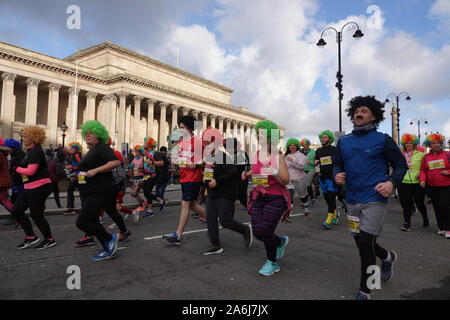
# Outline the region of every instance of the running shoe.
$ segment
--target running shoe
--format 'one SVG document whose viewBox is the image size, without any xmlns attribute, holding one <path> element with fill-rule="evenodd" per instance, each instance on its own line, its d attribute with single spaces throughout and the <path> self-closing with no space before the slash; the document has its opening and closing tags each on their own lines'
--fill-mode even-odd
<svg viewBox="0 0 450 320">
<path fill-rule="evenodd" d="M 131 232 L 128 230 L 126 231 L 125 232 L 120 234 L 119 239 L 119 243 L 122 243 L 127 241 L 131 235 Z"/>
<path fill-rule="evenodd" d="M 370 294 L 366 294 L 360 291 L 359 291 L 357 295 L 356 296 L 355 300 L 371 300 L 371 298 Z"/>
<path fill-rule="evenodd" d="M 223 248 L 219 246 L 215 245 L 212 245 L 211 247 L 207 249 L 203 252 L 202 251 L 202 255 L 205 255 L 218 254 L 223 252 Z"/>
<path fill-rule="evenodd" d="M 56 241 L 52 238 L 53 239 L 46 239 L 41 242 L 36 248 L 35 246 L 35 250 L 41 250 L 46 249 L 52 247 L 56 245 Z"/>
<path fill-rule="evenodd" d="M 74 208 L 70 208 L 63 212 L 63 215 L 69 215 L 67 216 L 71 215 L 75 215 L 76 214 L 76 210 L 75 212 Z"/>
<path fill-rule="evenodd" d="M 133 219 L 135 223 L 139 221 L 139 217 L 140 211 L 138 209 L 134 209 L 132 215 L 133 215 Z"/>
<path fill-rule="evenodd" d="M 436 235 L 445 236 L 446 232 L 445 230 L 440 230 L 436 233 L 438 234 Z"/>
<path fill-rule="evenodd" d="M 332 213 L 328 213 L 328 217 L 327 218 L 322 224 L 322 226 L 326 228 L 327 229 L 331 229 L 331 224 L 332 226 L 334 214 Z"/>
<path fill-rule="evenodd" d="M 166 206 L 168 202 L 167 200 L 163 200 L 161 204 L 160 205 L 160 211 L 164 210 L 164 209 Z"/>
<path fill-rule="evenodd" d="M 19 245 L 18 245 L 17 249 L 24 249 L 38 242 L 39 240 L 40 239 L 36 236 L 32 236 L 34 237 L 26 237 L 23 243 Z"/>
<path fill-rule="evenodd" d="M 197 213 L 192 213 L 192 217 L 197 218 L 199 218 L 201 216 Z"/>
<path fill-rule="evenodd" d="M 147 211 L 143 216 L 143 218 L 151 217 L 150 218 L 154 217 L 154 215 L 152 211 Z"/>
<path fill-rule="evenodd" d="M 177 245 L 177 246 L 181 245 L 181 237 L 178 237 L 177 233 L 175 232 L 174 234 L 167 236 L 163 236 L 162 239 L 169 245 Z"/>
<path fill-rule="evenodd" d="M 293 223 L 293 221 L 291 219 L 287 218 L 286 219 L 282 219 L 282 222 L 287 223 Z"/>
<path fill-rule="evenodd" d="M 311 208 L 310 210 L 309 206 L 308 206 L 304 208 L 304 213 L 305 217 L 309 217 L 311 212 Z"/>
<path fill-rule="evenodd" d="M 253 235 L 251 225 L 249 225 L 247 229 L 244 233 L 243 235 L 245 243 L 245 247 L 248 248 L 252 245 L 253 239 Z"/>
<path fill-rule="evenodd" d="M 107 228 L 112 229 L 117 228 L 117 227 L 116 223 L 113 223 Z"/>
<path fill-rule="evenodd" d="M 282 241 L 280 245 L 278 247 L 277 245 L 276 257 L 277 261 L 281 259 L 283 257 L 285 248 L 289 242 L 289 238 L 286 236 L 281 236 L 281 241 Z"/>
<path fill-rule="evenodd" d="M 450 231 L 446 231 L 445 235 L 445 239 L 450 239 Z"/>
<path fill-rule="evenodd" d="M 79 247 L 90 246 L 94 245 L 95 243 L 94 238 L 91 236 L 86 236 L 84 237 L 75 243 L 75 246 Z"/>
<path fill-rule="evenodd" d="M 105 260 L 110 259 L 115 256 L 113 254 L 108 253 L 108 251 L 104 249 L 97 254 L 97 255 L 91 257 L 92 260 L 97 261 Z"/>
<path fill-rule="evenodd" d="M 333 219 L 332 221 L 333 225 L 337 225 L 339 220 L 339 214 L 337 210 L 335 210 L 333 215 Z"/>
<path fill-rule="evenodd" d="M 317 199 L 316 198 L 312 198 L 311 201 L 311 206 L 314 207 L 317 201 Z"/>
<path fill-rule="evenodd" d="M 411 231 L 411 228 L 409 224 L 408 223 L 404 223 L 402 227 L 401 228 L 402 231 L 409 232 Z"/>
<path fill-rule="evenodd" d="M 280 271 L 280 268 L 277 262 L 273 262 L 269 260 L 266 260 L 265 264 L 263 266 L 259 271 L 259 275 L 260 274 L 264 276 L 270 276 L 274 274 L 275 273 Z"/>
<path fill-rule="evenodd" d="M 105 242 L 107 253 L 111 255 L 111 256 L 115 254 L 118 246 L 119 236 L 119 234 L 112 234 L 111 237 L 112 237 L 110 241 L 107 241 Z"/>
<path fill-rule="evenodd" d="M 205 222 L 206 224 L 206 218 L 202 217 L 201 217 L 197 219 L 199 220 L 197 221 Z"/>
<path fill-rule="evenodd" d="M 390 253 L 391 257 L 391 259 L 389 262 L 383 261 L 381 265 L 381 278 L 383 281 L 387 281 L 392 278 L 393 274 L 393 265 L 397 259 L 397 255 L 395 252 L 391 251 Z"/>
</svg>

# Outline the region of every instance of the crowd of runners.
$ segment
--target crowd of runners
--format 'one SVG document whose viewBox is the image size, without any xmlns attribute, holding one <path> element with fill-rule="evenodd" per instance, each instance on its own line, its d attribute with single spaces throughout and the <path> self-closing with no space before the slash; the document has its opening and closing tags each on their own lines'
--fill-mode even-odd
<svg viewBox="0 0 450 320">
<path fill-rule="evenodd" d="M 377 127 L 384 119 L 384 105 L 372 96 L 352 98 L 346 111 L 354 126 L 353 131 L 336 141 L 331 130 L 323 130 L 318 136 L 322 146 L 314 151 L 308 139 L 288 139 L 283 153 L 278 148 L 280 133 L 276 124 L 268 119 L 260 122 L 254 127 L 259 149 L 250 157 L 235 138 L 224 138 L 221 132 L 214 128 L 207 128 L 200 137 L 194 134 L 195 117 L 185 116 L 179 120 L 180 139 L 173 148 L 170 161 L 165 147 L 157 148 L 157 141 L 147 136 L 141 145 L 133 146 L 134 158 L 129 162 L 126 155 L 112 149 L 109 134 L 103 125 L 96 121 L 88 121 L 80 127 L 88 150 L 82 157 L 82 144 L 74 142 L 69 145 L 69 155 L 62 150 L 56 151 L 56 158 L 49 161 L 42 147 L 46 132 L 38 126 L 25 127 L 23 133 L 24 153 L 21 143 L 12 139 L 0 140 L 0 202 L 11 214 L 13 224 L 23 229 L 26 237 L 17 249 L 24 249 L 39 243 L 34 249 L 41 250 L 55 246 L 56 242 L 44 214 L 46 199 L 53 191 L 57 205 L 61 207 L 58 186 L 58 177 L 65 176 L 69 181 L 66 214 L 75 214 L 74 190 L 78 189 L 82 205 L 75 224 L 84 235 L 75 244 L 79 246 L 93 245 L 96 238 L 103 249 L 91 258 L 95 260 L 104 260 L 116 256 L 118 243 L 128 240 L 131 235 L 124 220 L 131 215 L 134 222 L 153 215 L 153 204 L 158 203 L 161 212 L 168 202 L 163 196 L 169 180 L 169 168 L 173 165 L 179 168 L 182 198 L 179 222 L 173 234 L 162 237 L 163 242 L 170 246 L 183 244 L 182 235 L 192 211 L 196 217 L 207 223 L 210 246 L 201 253 L 206 255 L 223 253 L 219 233 L 219 225 L 241 234 L 246 248 L 250 247 L 254 237 L 264 243 L 265 261 L 258 274 L 269 276 L 280 271 L 280 261 L 289 242 L 288 236 L 275 234 L 279 222 L 289 223 L 295 195 L 300 199 L 300 206 L 307 220 L 312 214 L 323 214 L 323 230 L 330 230 L 346 214 L 349 229 L 355 241 L 361 262 L 361 273 L 358 300 L 371 299 L 371 290 L 367 287 L 368 268 L 376 264 L 377 256 L 381 261 L 381 279 L 387 282 L 392 276 L 394 262 L 399 258 L 394 250 L 384 248 L 378 243 L 391 194 L 397 189 L 404 216 L 403 232 L 411 231 L 412 216 L 417 209 L 423 217 L 423 227 L 430 227 L 425 197 L 429 197 L 436 216 L 439 235 L 450 240 L 450 153 L 444 150 L 444 136 L 437 134 L 428 135 L 425 142 L 428 152 L 419 146 L 417 137 L 411 134 L 403 134 L 400 147 L 389 135 L 377 132 Z M 131 194 L 136 201 L 137 209 L 132 210 L 123 206 L 126 184 L 126 170 L 132 179 Z M 249 226 L 234 219 L 235 203 L 238 199 L 252 219 Z M 105 211 L 114 222 L 108 229 L 118 228 L 120 233 L 109 233 L 103 225 L 101 217 Z M 327 214 L 313 211 L 319 195 L 327 202 Z M 34 223 L 43 236 L 42 242 L 34 232 L 29 217 L 24 213 L 28 209 Z M 249 179 L 253 187 L 248 191 Z"/>
</svg>

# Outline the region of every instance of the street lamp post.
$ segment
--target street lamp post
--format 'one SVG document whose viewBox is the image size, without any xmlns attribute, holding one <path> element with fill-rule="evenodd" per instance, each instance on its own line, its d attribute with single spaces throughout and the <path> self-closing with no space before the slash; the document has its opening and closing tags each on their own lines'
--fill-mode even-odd
<svg viewBox="0 0 450 320">
<path fill-rule="evenodd" d="M 421 122 L 425 124 L 428 124 L 428 121 L 426 119 L 422 118 L 418 119 L 412 119 L 410 123 L 410 125 L 413 125 L 415 121 L 416 122 L 417 122 L 418 129 L 418 133 L 419 145 L 421 145 L 421 141 L 420 126 Z M 426 132 L 425 134 L 427 134 Z"/>
<path fill-rule="evenodd" d="M 63 133 L 62 135 L 63 143 L 62 142 L 63 146 L 63 150 L 65 146 L 65 138 L 66 134 L 65 133 L 68 128 L 68 127 L 65 122 L 61 125 L 61 129 Z"/>
<path fill-rule="evenodd" d="M 342 101 L 343 97 L 342 88 L 343 90 L 342 80 L 343 76 L 341 70 L 341 51 L 342 33 L 345 27 L 351 24 L 355 25 L 357 29 L 353 37 L 356 39 L 360 38 L 364 36 L 357 23 L 353 22 L 347 22 L 341 29 L 341 31 L 339 31 L 333 27 L 329 27 L 322 31 L 321 37 L 316 46 L 322 47 L 326 45 L 326 43 L 323 38 L 324 33 L 328 30 L 334 30 L 336 33 L 336 40 L 338 44 L 338 71 L 336 77 L 338 81 L 335 85 L 338 90 L 339 94 L 339 131 L 342 132 Z"/>
<path fill-rule="evenodd" d="M 397 135 L 398 139 L 397 144 L 399 144 L 400 138 L 400 114 L 399 99 L 402 94 L 406 94 L 408 96 L 404 99 L 407 101 L 410 101 L 411 99 L 409 94 L 405 91 L 401 92 L 398 95 L 394 93 L 391 93 L 387 95 L 385 102 L 386 103 L 390 102 L 389 97 L 390 96 L 392 95 L 395 96 L 396 101 L 397 113 L 396 111 L 397 117 Z"/>
</svg>

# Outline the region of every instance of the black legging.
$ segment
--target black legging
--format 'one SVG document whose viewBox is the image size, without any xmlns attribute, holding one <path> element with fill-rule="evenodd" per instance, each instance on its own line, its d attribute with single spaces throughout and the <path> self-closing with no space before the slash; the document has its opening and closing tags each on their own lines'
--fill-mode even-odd
<svg viewBox="0 0 450 320">
<path fill-rule="evenodd" d="M 147 180 L 144 180 L 143 186 L 143 190 L 145 198 L 147 199 L 147 203 L 151 206 L 152 202 L 157 200 L 157 198 L 152 192 L 153 189 L 156 183 L 156 178 L 154 177 L 151 178 Z"/>
<path fill-rule="evenodd" d="M 241 179 L 238 183 L 238 199 L 243 206 L 246 207 L 247 207 L 248 192 L 248 183 L 249 183 L 248 179 L 243 181 Z"/>
<path fill-rule="evenodd" d="M 78 187 L 78 181 L 70 181 L 68 186 L 67 195 L 67 208 L 73 209 L 74 207 L 74 192 Z"/>
<path fill-rule="evenodd" d="M 59 208 L 61 207 L 61 204 L 59 196 L 59 191 L 58 182 L 54 182 L 53 184 L 52 182 L 52 191 L 54 195 L 54 198 L 56 203 Z"/>
<path fill-rule="evenodd" d="M 336 194 L 338 193 L 331 191 L 326 192 L 328 193 L 323 193 L 323 195 L 325 199 L 328 206 L 328 213 L 334 213 L 334 212 L 336 209 Z"/>
<path fill-rule="evenodd" d="M 428 220 L 427 209 L 424 203 L 425 195 L 425 189 L 421 188 L 418 183 L 410 184 L 406 183 L 402 183 L 398 189 L 398 193 L 400 202 L 403 209 L 404 220 L 409 226 L 411 223 L 411 219 L 412 213 L 414 209 L 414 202 L 422 215 L 424 222 Z"/>
<path fill-rule="evenodd" d="M 52 191 L 52 187 L 50 183 L 48 183 L 40 187 L 33 189 L 25 189 L 15 201 L 12 213 L 15 220 L 21 225 L 27 236 L 34 236 L 33 228 L 29 219 L 25 214 L 25 211 L 30 207 L 30 215 L 36 225 L 43 235 L 45 239 L 51 239 L 52 237 L 50 227 L 44 216 L 45 202 Z"/>
<path fill-rule="evenodd" d="M 436 187 L 428 186 L 428 191 L 431 198 L 432 203 L 435 213 L 438 226 L 440 230 L 450 231 L 450 186 Z"/>
<path fill-rule="evenodd" d="M 376 265 L 376 256 L 383 260 L 386 260 L 388 256 L 388 252 L 383 248 L 377 244 L 376 240 L 376 236 L 365 232 L 360 230 L 360 233 L 353 236 L 359 251 L 361 263 L 361 270 L 360 291 L 365 293 L 370 294 L 370 290 L 367 286 L 367 280 L 371 274 L 367 274 L 368 267 Z"/>
</svg>

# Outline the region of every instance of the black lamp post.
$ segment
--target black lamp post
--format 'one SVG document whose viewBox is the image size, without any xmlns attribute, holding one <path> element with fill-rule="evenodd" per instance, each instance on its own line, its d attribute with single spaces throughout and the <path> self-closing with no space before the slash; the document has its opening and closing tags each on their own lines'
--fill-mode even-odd
<svg viewBox="0 0 450 320">
<path fill-rule="evenodd" d="M 421 145 L 421 141 L 420 126 L 421 122 L 425 124 L 428 124 L 428 121 L 426 119 L 422 118 L 418 119 L 412 119 L 410 123 L 410 125 L 413 125 L 415 121 L 416 123 L 417 121 L 418 131 L 419 145 Z M 427 134 L 426 132 L 425 134 Z"/>
<path fill-rule="evenodd" d="M 400 114 L 399 99 L 402 94 L 406 94 L 408 96 L 404 99 L 407 101 L 410 101 L 411 99 L 409 94 L 405 91 L 404 91 L 398 94 L 392 93 L 388 94 L 386 98 L 385 103 L 389 103 L 390 102 L 389 97 L 390 96 L 392 95 L 395 96 L 397 109 L 397 131 L 399 143 L 400 139 Z M 419 135 L 419 141 L 420 139 L 420 133 Z"/>
<path fill-rule="evenodd" d="M 343 97 L 342 88 L 343 88 L 342 84 L 342 80 L 343 76 L 341 72 L 341 51 L 342 33 L 344 29 L 347 25 L 351 24 L 355 25 L 357 29 L 353 37 L 356 39 L 360 38 L 364 36 L 357 23 L 353 22 L 347 22 L 341 29 L 341 31 L 337 31 L 334 27 L 329 27 L 322 31 L 321 37 L 316 46 L 322 47 L 326 45 L 326 43 L 323 38 L 324 33 L 328 30 L 334 30 L 336 33 L 336 40 L 338 44 L 338 71 L 336 77 L 338 81 L 335 86 L 338 90 L 339 94 L 339 131 L 342 132 L 342 101 Z"/>
<path fill-rule="evenodd" d="M 62 135 L 63 143 L 62 142 L 63 146 L 63 150 L 65 147 L 65 136 L 66 136 L 65 132 L 67 131 L 68 127 L 65 122 L 61 125 L 61 129 L 63 133 Z"/>
</svg>

